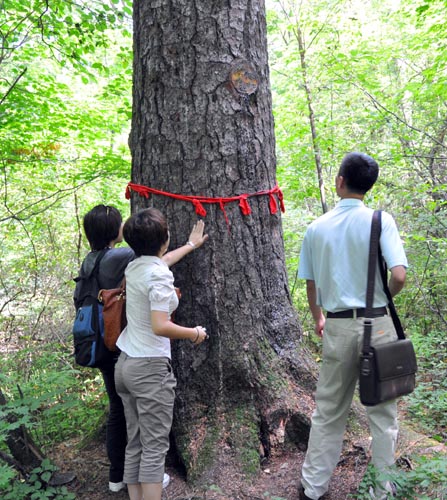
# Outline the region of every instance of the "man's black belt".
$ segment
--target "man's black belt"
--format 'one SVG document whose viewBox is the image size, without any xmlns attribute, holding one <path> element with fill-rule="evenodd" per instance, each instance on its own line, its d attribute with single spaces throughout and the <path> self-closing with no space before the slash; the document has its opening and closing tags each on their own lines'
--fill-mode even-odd
<svg viewBox="0 0 447 500">
<path fill-rule="evenodd" d="M 357 309 L 349 309 L 337 312 L 327 312 L 327 318 L 339 318 L 337 319 L 346 318 L 354 318 L 365 317 L 365 313 L 366 309 L 364 308 L 359 308 Z M 373 318 L 380 317 L 384 316 L 388 314 L 387 307 L 379 307 L 374 309 L 373 307 L 371 317 Z"/>
</svg>

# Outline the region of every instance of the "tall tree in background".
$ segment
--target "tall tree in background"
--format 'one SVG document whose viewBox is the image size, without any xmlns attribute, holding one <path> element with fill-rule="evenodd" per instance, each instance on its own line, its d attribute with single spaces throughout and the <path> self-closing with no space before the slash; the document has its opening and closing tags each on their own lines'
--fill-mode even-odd
<svg viewBox="0 0 447 500">
<path fill-rule="evenodd" d="M 226 204 L 203 204 L 209 241 L 200 252 L 192 254 L 173 270 L 183 298 L 175 319 L 180 323 L 205 325 L 211 339 L 197 349 L 183 342 L 174 346 L 175 371 L 179 382 L 173 435 L 178 455 L 191 476 L 217 480 L 215 468 L 224 454 L 226 462 L 254 471 L 258 468 L 260 444 L 264 454 L 284 435 L 285 427 L 298 433 L 297 440 L 306 439 L 311 398 L 297 385 L 313 387 L 312 360 L 300 345 L 301 331 L 288 291 L 278 197 L 274 194 L 254 196 Z M 175 194 L 216 198 L 258 193 L 276 186 L 275 147 L 267 55 L 265 9 L 263 0 L 175 2 L 164 0 L 149 2 L 138 0 L 134 2 L 134 63 L 133 118 L 130 138 L 133 183 Z M 155 194 L 148 200 L 134 193 L 132 199 L 133 211 L 152 204 L 168 216 L 173 246 L 183 244 L 196 217 L 193 204 Z"/>
</svg>

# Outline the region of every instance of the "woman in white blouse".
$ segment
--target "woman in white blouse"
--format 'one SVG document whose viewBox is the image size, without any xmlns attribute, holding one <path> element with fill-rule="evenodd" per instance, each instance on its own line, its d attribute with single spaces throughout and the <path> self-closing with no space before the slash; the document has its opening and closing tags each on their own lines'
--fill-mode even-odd
<svg viewBox="0 0 447 500">
<path fill-rule="evenodd" d="M 172 420 L 176 381 L 171 368 L 170 339 L 183 339 L 199 344 L 208 338 L 205 328 L 198 326 L 189 328 L 178 325 L 169 320 L 171 315 L 178 305 L 178 299 L 174 286 L 174 279 L 169 267 L 205 242 L 208 236 L 203 234 L 204 225 L 202 220 L 195 225 L 186 244 L 165 255 L 169 244 L 169 232 L 165 217 L 156 209 L 150 208 L 141 211 L 129 218 L 124 225 L 123 233 L 126 241 L 136 254 L 136 258 L 126 267 L 126 310 L 128 323 L 118 340 L 117 345 L 121 351 L 115 370 L 115 380 L 117 391 L 123 401 L 126 417 L 128 441 L 126 449 L 124 480 L 128 487 L 130 500 L 161 500 L 165 458 L 169 445 L 169 436 Z"/>
</svg>

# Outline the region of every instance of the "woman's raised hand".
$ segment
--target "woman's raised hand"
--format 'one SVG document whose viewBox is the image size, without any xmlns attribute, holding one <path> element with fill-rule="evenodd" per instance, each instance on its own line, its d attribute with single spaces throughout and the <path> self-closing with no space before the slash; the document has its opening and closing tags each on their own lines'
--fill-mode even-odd
<svg viewBox="0 0 447 500">
<path fill-rule="evenodd" d="M 200 247 L 208 238 L 208 234 L 203 234 L 204 232 L 204 224 L 203 220 L 199 220 L 193 227 L 189 237 L 188 244 L 192 244 L 193 247 L 196 248 Z"/>
</svg>

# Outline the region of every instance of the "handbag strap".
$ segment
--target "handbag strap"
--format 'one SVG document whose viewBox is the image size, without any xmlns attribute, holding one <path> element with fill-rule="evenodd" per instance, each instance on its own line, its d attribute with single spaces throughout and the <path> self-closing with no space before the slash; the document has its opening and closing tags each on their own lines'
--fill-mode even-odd
<svg viewBox="0 0 447 500">
<path fill-rule="evenodd" d="M 119 288 L 123 290 L 124 292 L 126 288 L 126 277 L 124 276 L 119 286 Z"/>
<path fill-rule="evenodd" d="M 372 219 L 369 250 L 368 269 L 367 278 L 366 299 L 364 325 L 363 347 L 362 351 L 364 355 L 369 355 L 371 348 L 370 344 L 371 342 L 373 310 L 373 305 L 376 269 L 381 228 L 381 211 L 374 211 Z"/>
<path fill-rule="evenodd" d="M 367 285 L 364 326 L 363 350 L 363 354 L 367 355 L 372 350 L 370 345 L 372 330 L 372 313 L 374 294 L 375 277 L 377 261 L 379 262 L 379 268 L 384 290 L 388 300 L 388 305 L 395 329 L 399 339 L 405 339 L 405 335 L 392 298 L 387 282 L 387 271 L 386 264 L 383 258 L 380 246 L 381 222 L 381 210 L 376 210 L 373 214 L 371 226 L 371 231 L 369 252 Z"/>
<path fill-rule="evenodd" d="M 374 211 L 371 226 L 371 231 L 369 253 L 367 283 L 365 311 L 365 318 L 372 318 L 372 312 L 374 296 L 375 280 L 376 267 L 379 249 L 379 244 L 381 229 L 381 211 Z"/>
<path fill-rule="evenodd" d="M 399 317 L 396 310 L 391 293 L 388 286 L 387 279 L 387 267 L 382 254 L 380 244 L 378 250 L 379 266 L 380 274 L 382 279 L 383 287 L 386 295 L 388 299 L 388 305 L 395 329 L 399 339 L 406 339 L 405 334 Z"/>
</svg>

